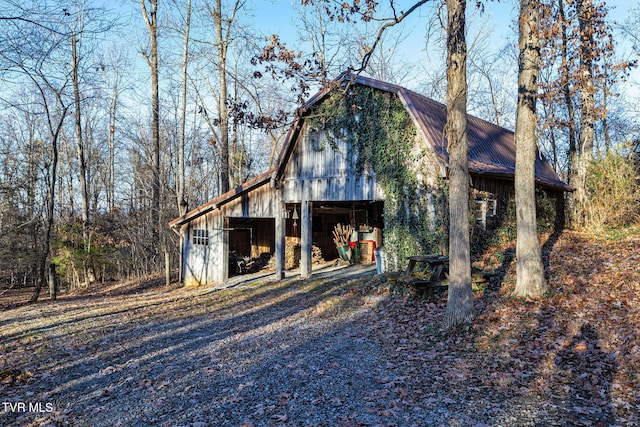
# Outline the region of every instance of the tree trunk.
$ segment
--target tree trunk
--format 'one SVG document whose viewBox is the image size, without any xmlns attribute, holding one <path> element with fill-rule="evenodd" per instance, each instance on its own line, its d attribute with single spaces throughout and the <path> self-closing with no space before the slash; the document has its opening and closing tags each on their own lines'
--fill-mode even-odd
<svg viewBox="0 0 640 427">
<path fill-rule="evenodd" d="M 57 283 L 56 270 L 56 266 L 53 262 L 49 266 L 49 287 L 50 299 L 54 302 L 57 298 Z"/>
<path fill-rule="evenodd" d="M 447 0 L 448 19 L 447 26 L 447 49 L 448 53 L 447 64 L 447 122 L 445 132 L 448 144 L 450 171 L 449 206 L 450 225 L 449 246 L 450 266 L 449 289 L 445 320 L 445 327 L 450 328 L 473 320 L 473 300 L 471 278 L 469 218 L 469 182 L 468 159 L 467 120 L 466 107 L 467 103 L 466 64 L 467 57 L 465 33 L 465 12 L 466 0 Z"/>
<path fill-rule="evenodd" d="M 521 0 L 519 23 L 519 51 L 518 98 L 515 135 L 516 151 L 515 191 L 517 230 L 516 255 L 517 259 L 516 268 L 517 279 L 514 295 L 521 296 L 540 296 L 549 288 L 545 278 L 537 230 L 535 194 L 535 165 L 537 149 L 537 119 L 536 115 L 537 85 L 540 62 L 539 31 L 540 20 L 538 0 Z"/>
<path fill-rule="evenodd" d="M 182 68 L 181 99 L 180 124 L 178 147 L 178 161 L 177 198 L 179 214 L 184 215 L 188 209 L 188 204 L 185 195 L 185 161 L 186 119 L 187 87 L 188 55 L 189 55 L 189 40 L 191 13 L 191 0 L 187 0 L 185 29 L 183 45 L 183 61 Z"/>
<path fill-rule="evenodd" d="M 563 95 L 567 111 L 567 118 L 569 135 L 568 162 L 568 169 L 567 173 L 569 185 L 573 185 L 577 178 L 576 172 L 578 167 L 578 154 L 575 130 L 575 112 L 569 80 L 571 74 L 568 53 L 569 48 L 568 41 L 568 27 L 567 20 L 564 8 L 564 0 L 558 0 L 559 11 L 560 19 L 562 23 L 562 31 L 561 35 L 562 41 L 561 57 L 563 66 L 560 71 L 564 74 L 563 80 L 566 82 L 563 86 Z M 566 194 L 569 216 L 568 221 L 570 226 L 573 226 L 575 222 L 573 214 L 576 201 L 573 193 L 569 192 Z"/>
<path fill-rule="evenodd" d="M 51 238 L 55 217 L 55 196 L 57 176 L 57 168 L 59 151 L 58 150 L 58 140 L 66 114 L 68 110 L 66 106 L 63 106 L 56 128 L 54 130 L 51 121 L 51 115 L 47 109 L 47 116 L 49 120 L 49 126 L 51 130 L 52 140 L 52 145 L 50 171 L 48 186 L 47 215 L 45 228 L 44 239 L 40 256 L 38 271 L 38 277 L 34 291 L 29 301 L 31 303 L 36 302 L 39 297 L 41 291 L 47 280 L 46 265 L 50 253 L 51 245 Z M 62 104 L 59 93 L 57 93 L 58 101 Z M 43 95 L 43 101 L 47 97 Z"/>
<path fill-rule="evenodd" d="M 609 124 L 606 114 L 602 119 L 603 131 L 604 136 L 605 154 L 609 154 L 612 145 L 610 133 Z M 608 100 L 609 94 L 608 89 L 609 88 L 605 87 L 602 94 L 603 98 L 603 103 L 602 108 L 607 114 L 609 110 Z"/>
<path fill-rule="evenodd" d="M 578 141 L 578 161 L 576 175 L 576 180 L 573 184 L 576 189 L 575 194 L 576 202 L 573 207 L 574 211 L 572 215 L 576 225 L 583 226 L 586 222 L 585 215 L 588 199 L 586 188 L 586 181 L 587 169 L 593 157 L 595 116 L 595 105 L 593 71 L 593 54 L 594 48 L 592 19 L 594 10 L 592 0 L 578 0 L 577 5 L 580 33 L 580 97 L 581 101 L 580 112 L 580 129 Z"/>
<path fill-rule="evenodd" d="M 149 41 L 150 43 L 149 52 L 145 54 L 145 58 L 150 69 L 151 79 L 151 102 L 152 112 L 151 135 L 152 171 L 152 178 L 151 235 L 153 244 L 158 243 L 161 226 L 160 221 L 160 144 L 159 101 L 159 85 L 158 81 L 159 77 L 158 52 L 157 39 L 158 26 L 157 21 L 157 0 L 150 0 L 150 4 L 151 8 L 148 10 L 145 3 L 146 0 L 140 0 L 142 11 L 149 33 Z"/>
<path fill-rule="evenodd" d="M 118 97 L 118 93 L 117 82 L 113 89 L 113 97 L 110 102 L 109 115 L 108 144 L 109 153 L 108 166 L 107 204 L 109 212 L 113 212 L 115 205 L 115 134 L 117 113 Z"/>
<path fill-rule="evenodd" d="M 216 0 L 216 5 L 213 14 L 214 23 L 217 41 L 217 48 L 219 80 L 220 89 L 219 87 L 218 107 L 220 123 L 220 129 L 219 152 L 221 169 L 220 178 L 220 185 L 222 194 L 230 190 L 231 176 L 231 171 L 229 159 L 229 113 L 227 103 L 228 94 L 227 75 L 227 50 L 229 41 L 224 38 L 221 0 Z"/>
<path fill-rule="evenodd" d="M 85 259 L 83 260 L 85 280 L 89 286 L 95 279 L 95 274 L 91 252 L 91 246 L 89 226 L 90 219 L 89 196 L 87 177 L 87 165 L 85 153 L 85 144 L 82 126 L 81 101 L 79 82 L 79 71 L 80 61 L 78 43 L 78 36 L 73 29 L 71 35 L 72 75 L 73 91 L 74 95 L 76 144 L 76 155 L 78 163 L 81 200 L 81 215 L 84 255 Z"/>
<path fill-rule="evenodd" d="M 72 73 L 72 78 L 74 98 L 74 103 L 75 111 L 74 111 L 76 139 L 76 154 L 79 170 L 79 178 L 81 201 L 81 211 L 83 226 L 83 232 L 89 220 L 89 198 L 87 182 L 87 169 L 82 128 L 81 101 L 79 85 L 79 55 L 77 43 L 77 35 L 72 30 L 71 37 Z"/>
</svg>

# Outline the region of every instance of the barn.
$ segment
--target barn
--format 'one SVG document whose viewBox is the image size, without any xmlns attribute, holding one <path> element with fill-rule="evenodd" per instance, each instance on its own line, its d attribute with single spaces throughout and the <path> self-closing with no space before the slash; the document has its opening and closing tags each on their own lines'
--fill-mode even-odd
<svg viewBox="0 0 640 427">
<path fill-rule="evenodd" d="M 276 276 L 282 278 L 286 267 L 285 253 L 293 247 L 303 278 L 312 274 L 312 253 L 319 251 L 326 260 L 340 256 L 332 235 L 337 224 L 351 227 L 349 243 L 359 262 L 373 262 L 376 248 L 384 247 L 386 271 L 402 268 L 408 255 L 445 252 L 447 244 L 447 193 L 448 161 L 447 144 L 443 135 L 446 121 L 446 106 L 400 86 L 369 78 L 344 73 L 329 86 L 316 94 L 298 109 L 275 167 L 168 223 L 181 237 L 181 278 L 185 285 L 215 284 L 227 280 L 236 266 L 229 261 L 236 253 L 249 259 L 274 256 Z M 468 123 L 470 187 L 472 216 L 484 228 L 498 225 L 513 199 L 513 183 L 515 168 L 515 148 L 512 131 L 471 116 Z M 556 174 L 543 156 L 538 155 L 535 167 L 537 188 L 561 207 L 564 192 L 570 189 Z"/>
</svg>

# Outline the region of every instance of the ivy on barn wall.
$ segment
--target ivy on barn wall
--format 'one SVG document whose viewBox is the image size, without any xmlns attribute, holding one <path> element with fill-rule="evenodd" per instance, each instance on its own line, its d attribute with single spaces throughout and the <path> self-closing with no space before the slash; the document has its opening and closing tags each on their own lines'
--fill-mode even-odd
<svg viewBox="0 0 640 427">
<path fill-rule="evenodd" d="M 443 227 L 442 208 L 446 190 L 444 182 L 440 180 L 429 185 L 415 172 L 421 169 L 426 150 L 416 151 L 416 130 L 404 106 L 396 95 L 369 87 L 354 85 L 346 93 L 340 92 L 333 94 L 312 112 L 308 120 L 310 129 L 322 132 L 327 143 L 334 150 L 338 149 L 337 139 L 341 139 L 355 151 L 355 172 L 361 174 L 367 171 L 373 171 L 386 196 L 384 207 L 384 245 L 388 271 L 405 268 L 407 255 L 441 252 L 446 243 L 446 234 Z M 323 142 L 317 149 L 325 149 L 327 145 Z"/>
</svg>

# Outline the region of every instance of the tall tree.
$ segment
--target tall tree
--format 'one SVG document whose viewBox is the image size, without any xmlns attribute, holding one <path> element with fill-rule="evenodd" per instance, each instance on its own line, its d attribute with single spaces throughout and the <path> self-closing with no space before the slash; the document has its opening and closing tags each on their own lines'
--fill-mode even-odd
<svg viewBox="0 0 640 427">
<path fill-rule="evenodd" d="M 603 3 L 595 5 L 592 0 L 549 0 L 544 2 L 541 27 L 542 35 L 542 67 L 547 70 L 543 75 L 546 79 L 541 82 L 541 99 L 544 104 L 544 110 L 554 115 L 540 117 L 544 132 L 551 133 L 556 141 L 560 130 L 565 131 L 568 181 L 577 191 L 567 194 L 567 206 L 569 225 L 576 227 L 584 225 L 585 221 L 584 211 L 587 204 L 586 181 L 586 169 L 593 156 L 595 124 L 607 115 L 604 105 L 598 107 L 595 94 L 602 93 L 608 96 L 615 74 L 630 64 L 623 61 L 614 65 L 611 60 L 615 48 L 611 29 L 607 23 L 607 6 Z"/>
<path fill-rule="evenodd" d="M 157 14 L 158 0 L 140 0 L 141 9 L 149 34 L 149 43 L 148 50 L 143 50 L 143 55 L 149 67 L 151 78 L 151 139 L 152 173 L 151 192 L 152 196 L 151 209 L 151 229 L 152 242 L 157 242 L 159 237 L 161 227 L 164 227 L 160 223 L 160 192 L 161 188 L 160 177 L 160 120 L 159 111 L 160 107 L 159 92 L 159 72 L 158 49 L 158 18 Z"/>
<path fill-rule="evenodd" d="M 88 78 L 84 75 L 87 59 L 92 51 L 86 48 L 85 38 L 91 35 L 108 31 L 111 26 L 107 21 L 101 21 L 103 13 L 98 9 L 86 6 L 85 0 L 79 0 L 64 10 L 68 18 L 69 24 L 71 79 L 73 90 L 74 119 L 76 148 L 76 157 L 78 168 L 78 177 L 81 205 L 81 219 L 84 255 L 82 262 L 84 273 L 84 278 L 87 284 L 94 282 L 96 278 L 92 257 L 90 229 L 91 224 L 90 187 L 90 172 L 87 158 L 90 150 L 90 141 L 85 140 L 91 135 L 83 126 L 86 91 L 81 85 Z"/>
<path fill-rule="evenodd" d="M 467 55 L 465 25 L 466 0 L 447 0 L 447 121 L 445 132 L 448 144 L 449 160 L 449 245 L 450 268 L 449 289 L 445 320 L 445 327 L 450 328 L 469 322 L 473 319 L 473 301 L 471 277 L 469 219 L 469 184 L 467 122 L 467 94 L 466 69 Z"/>
<path fill-rule="evenodd" d="M 183 45 L 183 54 L 182 65 L 180 98 L 180 125 L 178 138 L 177 193 L 177 197 L 178 207 L 180 215 L 186 214 L 188 204 L 186 199 L 185 190 L 185 161 L 186 129 L 187 90 L 187 85 L 189 57 L 189 40 L 191 17 L 191 0 L 187 0 L 186 6 L 185 17 Z"/>
<path fill-rule="evenodd" d="M 131 66 L 131 61 L 124 50 L 115 45 L 101 52 L 98 58 L 98 63 L 102 72 L 105 86 L 105 93 L 104 100 L 107 113 L 107 157 L 105 175 L 105 184 L 107 208 L 109 212 L 113 211 L 116 205 L 116 154 L 118 138 L 116 136 L 119 130 L 119 119 L 123 93 L 130 88 L 127 82 L 129 75 L 127 71 Z"/>
<path fill-rule="evenodd" d="M 538 79 L 540 63 L 540 52 L 539 35 L 540 29 L 539 4 L 538 0 L 520 0 L 519 25 L 518 96 L 515 133 L 516 153 L 515 194 L 517 229 L 516 256 L 516 286 L 513 294 L 520 296 L 540 296 L 549 289 L 545 278 L 536 223 L 535 183 L 535 166 L 537 150 L 537 126 L 536 103 L 538 92 Z"/>
<path fill-rule="evenodd" d="M 596 9 L 594 8 L 592 0 L 576 0 L 576 12 L 578 17 L 579 41 L 579 59 L 580 106 L 579 132 L 576 161 L 571 170 L 570 182 L 576 189 L 574 194 L 575 200 L 570 217 L 574 225 L 584 225 L 587 205 L 587 192 L 586 188 L 587 168 L 592 160 L 593 156 L 596 115 L 595 104 L 594 59 L 594 55 L 597 51 L 594 42 L 594 33 L 599 20 Z"/>
<path fill-rule="evenodd" d="M 65 9 L 52 5 L 47 5 L 43 8 L 33 8 L 27 9 L 17 5 L 18 17 L 10 19 L 12 24 L 9 29 L 3 28 L 2 39 L 4 43 L 0 55 L 5 77 L 14 77 L 20 81 L 29 81 L 28 85 L 35 88 L 37 101 L 32 105 L 19 105 L 19 109 L 23 111 L 31 110 L 34 115 L 42 118 L 46 129 L 43 133 L 49 144 L 46 150 L 47 162 L 44 167 L 46 186 L 43 191 L 46 196 L 46 204 L 41 241 L 38 252 L 36 287 L 29 301 L 34 302 L 39 298 L 42 287 L 46 286 L 47 271 L 55 220 L 55 202 L 57 182 L 58 148 L 64 122 L 70 107 L 65 95 L 71 83 L 66 61 L 59 59 L 65 57 L 63 47 L 68 40 L 68 34 L 64 29 L 64 20 L 68 15 Z M 38 22 L 47 22 L 46 26 Z"/>
<path fill-rule="evenodd" d="M 230 71 L 228 61 L 229 50 L 234 38 L 233 27 L 236 22 L 236 15 L 244 5 L 243 1 L 237 0 L 233 2 L 229 11 L 225 11 L 221 0 L 215 0 L 213 5 L 208 7 L 207 10 L 213 20 L 216 54 L 215 66 L 218 73 L 218 93 L 216 99 L 218 116 L 216 120 L 219 131 L 215 134 L 215 142 L 219 158 L 220 168 L 220 190 L 223 194 L 228 191 L 233 181 L 233 173 L 230 160 L 231 155 L 230 148 L 231 115 L 229 109 L 230 102 L 229 95 L 230 88 L 228 79 Z"/>
</svg>

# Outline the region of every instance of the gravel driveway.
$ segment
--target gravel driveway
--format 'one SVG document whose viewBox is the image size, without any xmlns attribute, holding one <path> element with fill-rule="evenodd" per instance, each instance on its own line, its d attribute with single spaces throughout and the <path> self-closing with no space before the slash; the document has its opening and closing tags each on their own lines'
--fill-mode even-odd
<svg viewBox="0 0 640 427">
<path fill-rule="evenodd" d="M 381 300 L 357 289 L 366 277 L 347 278 L 338 274 L 306 281 L 296 280 L 258 285 L 250 283 L 215 291 L 175 289 L 153 290 L 139 294 L 71 298 L 8 310 L 3 313 L 3 333 L 0 343 L 3 355 L 2 369 L 17 368 L 25 373 L 14 382 L 8 378 L 0 385 L 4 402 L 12 404 L 0 416 L 0 425 L 145 426 L 382 425 L 409 425 L 425 416 L 404 412 L 396 405 L 404 397 L 398 389 L 396 373 L 390 369 L 369 322 L 372 308 Z"/>
<path fill-rule="evenodd" d="M 243 280 L 231 283 L 232 287 L 184 289 L 134 284 L 103 289 L 100 295 L 63 297 L 59 301 L 8 307 L 1 312 L 0 355 L 0 394 L 3 406 L 0 416 L 1 426 L 247 426 L 567 426 L 567 412 L 576 405 L 572 395 L 553 389 L 551 399 L 542 400 L 522 385 L 515 387 L 507 371 L 487 371 L 481 355 L 475 352 L 463 333 L 440 338 L 437 328 L 446 302 L 415 301 L 386 291 L 374 272 L 351 267 L 338 271 L 330 271 L 307 280 L 291 278 L 280 282 Z M 618 425 L 604 415 L 590 417 L 580 416 L 581 425 Z"/>
</svg>

